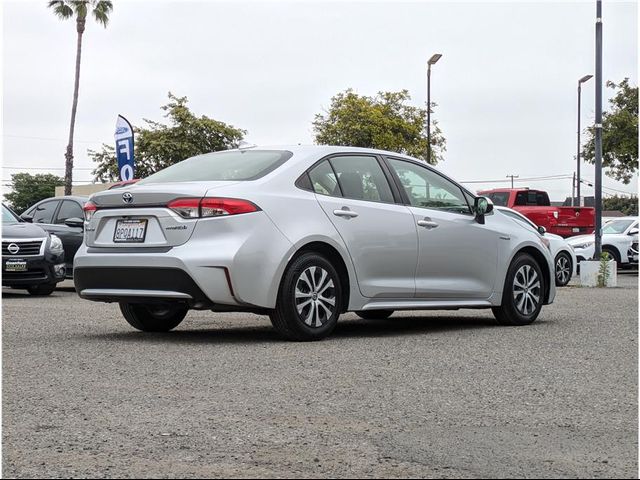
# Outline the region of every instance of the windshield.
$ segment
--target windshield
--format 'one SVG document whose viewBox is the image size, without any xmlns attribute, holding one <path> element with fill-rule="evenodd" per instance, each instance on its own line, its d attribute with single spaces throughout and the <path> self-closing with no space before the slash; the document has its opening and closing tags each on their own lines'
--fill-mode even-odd
<svg viewBox="0 0 640 480">
<path fill-rule="evenodd" d="M 603 228 L 603 234 L 620 234 L 624 233 L 627 229 L 635 220 L 613 220 L 605 225 Z"/>
<path fill-rule="evenodd" d="M 234 150 L 205 154 L 189 158 L 162 170 L 142 180 L 138 184 L 148 184 L 170 182 L 213 181 L 245 181 L 257 179 L 276 169 L 292 156 L 292 152 L 276 150 L 248 150 L 242 151 Z"/>
<path fill-rule="evenodd" d="M 494 205 L 501 206 L 508 206 L 508 202 L 510 194 L 509 192 L 493 192 L 495 193 L 490 193 L 486 195 L 485 196 L 489 198 L 493 203 Z"/>
<path fill-rule="evenodd" d="M 18 223 L 21 221 L 4 205 L 2 205 L 2 223 L 5 224 L 13 224 Z"/>
</svg>

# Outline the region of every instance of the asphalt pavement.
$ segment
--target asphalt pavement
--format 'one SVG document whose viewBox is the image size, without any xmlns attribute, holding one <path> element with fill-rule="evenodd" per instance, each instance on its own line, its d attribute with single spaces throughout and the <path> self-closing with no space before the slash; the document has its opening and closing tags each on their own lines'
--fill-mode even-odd
<svg viewBox="0 0 640 480">
<path fill-rule="evenodd" d="M 280 340 L 264 316 L 191 312 L 176 331 L 166 334 L 145 334 L 132 330 L 121 317 L 117 306 L 80 300 L 67 282 L 49 298 L 35 298 L 14 290 L 3 290 L 3 450 L 4 477 L 37 478 L 117 477 L 122 478 L 171 477 L 525 477 L 638 478 L 638 280 L 636 274 L 622 274 L 617 289 L 590 289 L 573 286 L 559 289 L 555 304 L 544 308 L 539 321 L 528 327 L 498 327 L 489 311 L 404 312 L 386 321 L 364 321 L 351 314 L 343 316 L 333 337 L 318 343 L 292 343 Z"/>
</svg>

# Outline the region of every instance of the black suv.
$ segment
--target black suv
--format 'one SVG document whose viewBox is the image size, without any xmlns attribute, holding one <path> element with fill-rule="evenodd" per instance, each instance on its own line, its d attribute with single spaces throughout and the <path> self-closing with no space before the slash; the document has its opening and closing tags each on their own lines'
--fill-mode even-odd
<svg viewBox="0 0 640 480">
<path fill-rule="evenodd" d="M 64 250 L 61 240 L 55 235 L 50 234 L 38 226 L 24 222 L 7 207 L 2 204 L 2 262 L 3 266 L 2 279 L 2 286 L 27 289 L 31 295 L 49 295 L 54 291 L 56 284 L 64 280 L 65 276 Z"/>
</svg>

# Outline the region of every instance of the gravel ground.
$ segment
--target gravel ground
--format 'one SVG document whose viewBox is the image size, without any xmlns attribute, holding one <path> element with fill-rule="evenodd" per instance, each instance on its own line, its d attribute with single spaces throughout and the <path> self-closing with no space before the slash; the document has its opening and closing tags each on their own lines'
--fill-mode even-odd
<svg viewBox="0 0 640 480">
<path fill-rule="evenodd" d="M 171 334 L 142 334 L 131 329 L 120 316 L 117 306 L 81 301 L 70 288 L 62 288 L 48 298 L 32 298 L 16 291 L 3 290 L 3 473 L 5 477 L 37 478 L 46 477 L 471 477 L 637 477 L 638 284 L 636 275 L 621 275 L 616 289 L 563 288 L 534 325 L 520 328 L 495 327 L 490 311 L 405 312 L 387 321 L 365 321 L 346 314 L 331 339 L 313 344 L 280 342 L 266 318 L 252 315 L 194 312 Z"/>
</svg>

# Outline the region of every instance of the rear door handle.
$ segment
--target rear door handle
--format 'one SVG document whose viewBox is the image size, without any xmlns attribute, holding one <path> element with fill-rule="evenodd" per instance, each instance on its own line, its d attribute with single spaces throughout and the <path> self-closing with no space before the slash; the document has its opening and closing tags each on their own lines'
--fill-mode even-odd
<svg viewBox="0 0 640 480">
<path fill-rule="evenodd" d="M 337 216 L 345 217 L 349 218 L 353 218 L 358 216 L 358 213 L 351 210 L 346 207 L 341 208 L 343 209 L 337 209 L 333 211 L 333 214 Z"/>
<path fill-rule="evenodd" d="M 419 220 L 417 223 L 417 225 L 430 229 L 438 227 L 438 223 L 434 222 L 430 220 Z"/>
</svg>

